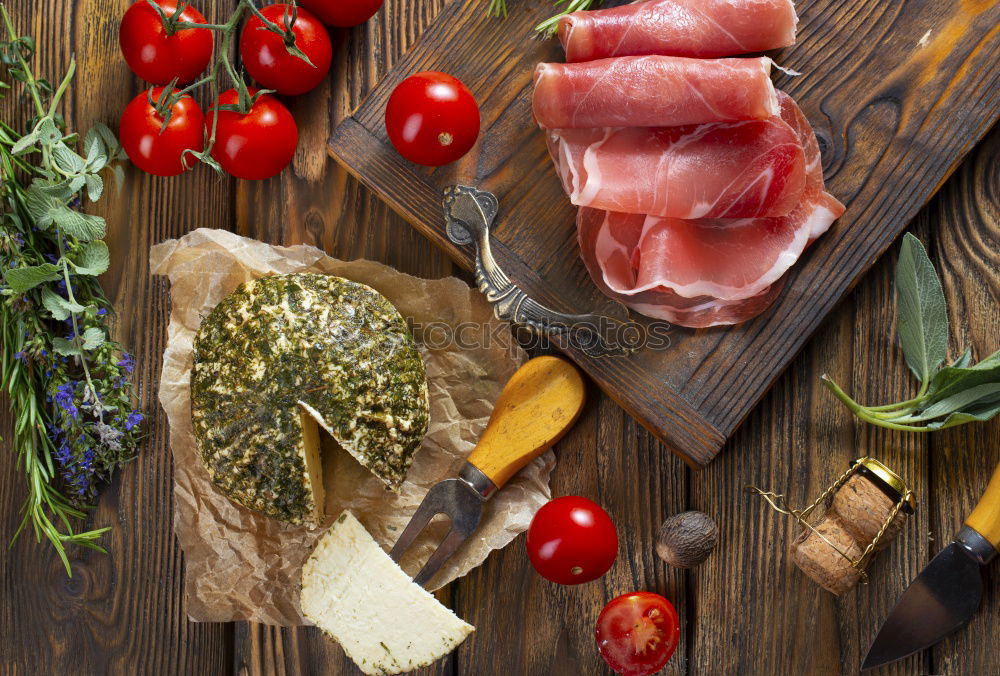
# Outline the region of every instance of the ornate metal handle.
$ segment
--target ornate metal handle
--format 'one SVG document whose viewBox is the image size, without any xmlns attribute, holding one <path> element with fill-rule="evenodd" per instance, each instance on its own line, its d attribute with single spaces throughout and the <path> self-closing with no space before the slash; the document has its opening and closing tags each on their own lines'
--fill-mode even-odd
<svg viewBox="0 0 1000 676">
<path fill-rule="evenodd" d="M 475 277 L 478 288 L 494 306 L 494 313 L 500 319 L 526 325 L 541 333 L 566 335 L 572 345 L 593 357 L 626 355 L 634 351 L 641 335 L 641 328 L 633 322 L 606 315 L 596 314 L 573 315 L 557 312 L 532 299 L 506 275 L 493 258 L 490 243 L 490 229 L 498 213 L 498 200 L 492 193 L 467 186 L 455 185 L 445 189 L 443 202 L 448 238 L 457 245 L 474 244 L 476 248 Z M 627 318 L 627 311 L 622 308 L 622 314 Z"/>
</svg>

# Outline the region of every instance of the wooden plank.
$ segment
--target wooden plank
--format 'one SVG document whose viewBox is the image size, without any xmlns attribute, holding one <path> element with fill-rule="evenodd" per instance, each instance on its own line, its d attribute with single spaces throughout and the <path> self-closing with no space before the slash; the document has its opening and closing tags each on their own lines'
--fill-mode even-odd
<svg viewBox="0 0 1000 676">
<path fill-rule="evenodd" d="M 127 167 L 126 184 L 120 192 L 110 186 L 95 211 L 107 218 L 112 267 L 101 281 L 118 311 L 116 337 L 136 355 L 136 383 L 149 434 L 137 460 L 125 468 L 109 490 L 105 490 L 87 526 L 113 525 L 113 531 L 103 539 L 109 555 L 71 548 L 74 576 L 68 580 L 48 544 L 37 544 L 29 533 L 6 551 L 25 492 L 6 443 L 0 456 L 0 540 L 6 544 L 0 560 L 4 614 L 0 616 L 0 628 L 6 639 L 0 649 L 0 663 L 22 673 L 136 673 L 218 673 L 228 668 L 231 655 L 231 628 L 221 624 L 196 624 L 187 622 L 182 593 L 183 561 L 172 532 L 172 465 L 167 443 L 167 426 L 156 399 L 169 299 L 164 282 L 148 275 L 148 246 L 207 222 L 227 227 L 232 217 L 232 185 L 201 171 L 175 179 L 158 179 Z M 83 132 L 98 119 L 116 128 L 121 109 L 143 86 L 130 74 L 119 53 L 117 43 L 118 18 L 126 3 L 109 12 L 106 3 L 90 0 L 80 2 L 14 0 L 5 4 L 18 28 L 35 36 L 40 57 L 34 62 L 39 74 L 58 82 L 74 52 L 78 63 L 77 77 L 65 111 L 72 127 Z M 4 98 L 4 119 L 11 119 L 17 98 Z M 229 3 L 214 0 L 200 4 L 210 14 Z"/>
<path fill-rule="evenodd" d="M 777 304 L 761 318 L 731 330 L 674 330 L 670 350 L 642 350 L 628 359 L 590 359 L 572 354 L 607 392 L 696 467 L 705 465 L 859 275 L 880 255 L 1000 113 L 1000 4 L 921 0 L 902 7 L 870 0 L 845 4 L 816 0 L 800 5 L 799 44 L 776 55 L 780 63 L 807 73 L 802 78 L 778 77 L 778 84 L 795 96 L 818 131 L 831 190 L 849 205 L 847 215 L 805 255 Z M 454 0 L 348 121 L 335 130 L 329 151 L 427 236 L 442 245 L 456 261 L 468 268 L 470 254 L 446 243 L 439 203 L 442 188 L 453 183 L 473 184 L 497 194 L 502 208 L 496 238 L 504 245 L 501 265 L 531 294 L 564 310 L 584 312 L 603 302 L 575 256 L 573 213 L 548 162 L 541 134 L 532 126 L 528 93 L 533 67 L 538 61 L 562 59 L 556 44 L 533 38 L 530 27 L 552 10 L 545 4 L 512 3 L 510 16 L 502 23 L 486 17 L 482 4 L 473 0 Z M 478 97 L 484 128 L 479 146 L 459 162 L 439 169 L 418 168 L 401 160 L 387 141 L 382 118 L 386 100 L 397 82 L 419 70 L 446 70 L 463 80 Z"/>
<path fill-rule="evenodd" d="M 935 231 L 934 251 L 948 301 L 953 340 L 952 351 L 972 345 L 975 358 L 981 359 L 1000 347 L 1000 325 L 997 321 L 997 306 L 1000 301 L 1000 176 L 997 158 L 1000 151 L 1000 127 L 996 127 L 973 153 L 930 207 L 917 220 Z M 948 543 L 977 502 L 1000 458 L 1000 419 L 986 424 L 967 425 L 934 435 L 930 477 L 934 515 L 929 525 L 927 556 L 931 556 Z M 1000 610 L 1000 586 L 995 565 L 987 574 L 983 604 L 968 626 L 933 649 L 930 673 L 955 674 L 983 674 L 996 672 L 1000 629 L 996 620 Z"/>
</svg>

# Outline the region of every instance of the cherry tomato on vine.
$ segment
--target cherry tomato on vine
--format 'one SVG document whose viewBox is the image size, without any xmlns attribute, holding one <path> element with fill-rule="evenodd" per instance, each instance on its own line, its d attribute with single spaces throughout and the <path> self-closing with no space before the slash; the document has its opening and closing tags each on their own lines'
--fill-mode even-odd
<svg viewBox="0 0 1000 676">
<path fill-rule="evenodd" d="M 586 498 L 575 496 L 565 496 L 546 503 L 534 516 L 527 532 L 527 549 L 530 561 L 537 572 L 550 581 L 566 585 L 576 584 L 591 581 L 605 574 L 613 563 L 617 555 L 618 541 L 616 529 L 608 514 L 597 504 Z"/>
<path fill-rule="evenodd" d="M 143 91 L 126 106 L 121 117 L 119 134 L 122 146 L 129 158 L 140 169 L 156 176 L 172 176 L 181 174 L 197 161 L 189 155 L 184 155 L 185 150 L 201 151 L 204 146 L 205 119 L 202 110 L 194 99 L 185 94 L 172 105 L 169 121 L 163 129 L 164 119 L 150 103 L 148 91 Z M 155 87 L 152 93 L 152 101 L 159 101 L 164 94 L 165 87 Z"/>
<path fill-rule="evenodd" d="M 415 74 L 402 81 L 393 91 L 388 102 L 385 115 L 387 133 L 394 147 L 405 158 L 414 163 L 430 166 L 439 166 L 455 161 L 467 153 L 475 143 L 480 129 L 480 114 L 473 96 L 461 81 L 448 74 L 430 71 Z"/>
<path fill-rule="evenodd" d="M 258 98 L 246 114 L 225 110 L 219 111 L 215 141 L 211 154 L 225 171 L 238 178 L 253 180 L 267 179 L 281 172 L 292 160 L 298 140 L 297 126 L 289 110 L 275 98 L 269 95 L 263 95 Z M 234 88 L 220 94 L 216 105 L 233 105 L 239 103 L 238 93 Z M 206 123 L 210 135 L 216 110 L 214 106 L 208 113 Z M 250 89 L 250 95 L 257 91 Z"/>
<path fill-rule="evenodd" d="M 298 5 L 305 7 L 312 12 L 328 25 L 339 27 L 352 27 L 368 21 L 380 8 L 385 0 L 299 0 Z"/>
<path fill-rule="evenodd" d="M 264 23 L 256 16 L 251 17 L 243 29 L 240 39 L 240 53 L 247 71 L 262 88 L 272 89 L 283 95 L 298 95 L 315 88 L 323 79 L 329 70 L 332 59 L 332 44 L 326 29 L 314 15 L 301 7 L 297 7 L 292 30 L 295 46 L 307 56 L 313 65 L 288 51 L 286 39 L 264 27 Z M 261 8 L 261 15 L 284 29 L 291 21 L 291 4 L 274 4 Z"/>
<path fill-rule="evenodd" d="M 185 28 L 169 34 L 156 10 L 148 4 L 147 0 L 137 0 L 125 13 L 120 23 L 119 40 L 121 51 L 130 69 L 139 77 L 154 84 L 168 85 L 176 76 L 180 85 L 192 83 L 207 66 L 211 57 L 213 42 L 212 30 L 207 29 Z M 182 21 L 205 24 L 206 19 L 200 12 L 188 5 L 178 18 Z M 156 0 L 156 4 L 161 8 L 167 17 L 173 17 L 177 11 L 178 0 Z"/>
<path fill-rule="evenodd" d="M 679 619 L 673 606 L 665 597 L 649 592 L 634 592 L 617 597 L 608 603 L 597 618 L 596 639 L 601 656 L 614 671 L 625 676 L 647 676 L 661 670 L 675 651 L 679 640 Z"/>
</svg>

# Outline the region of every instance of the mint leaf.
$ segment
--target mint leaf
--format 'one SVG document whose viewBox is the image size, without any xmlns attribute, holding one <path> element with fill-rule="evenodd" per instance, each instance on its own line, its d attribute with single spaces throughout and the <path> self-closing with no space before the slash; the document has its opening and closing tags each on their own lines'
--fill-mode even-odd
<svg viewBox="0 0 1000 676">
<path fill-rule="evenodd" d="M 97 174 L 86 174 L 85 179 L 89 200 L 95 202 L 99 200 L 103 193 L 104 185 L 103 179 Z"/>
<path fill-rule="evenodd" d="M 62 136 L 52 117 L 46 116 L 39 121 L 34 131 L 38 136 L 41 143 L 45 145 L 50 145 L 60 140 Z"/>
<path fill-rule="evenodd" d="M 91 350 L 95 349 L 105 342 L 105 335 L 102 329 L 96 327 L 92 327 L 85 330 L 82 336 L 83 340 L 83 350 Z"/>
<path fill-rule="evenodd" d="M 81 312 L 86 308 L 76 303 L 70 301 L 48 288 L 44 288 L 41 293 L 42 302 L 44 307 L 49 311 L 53 318 L 59 321 L 63 321 L 69 317 L 71 313 L 77 313 Z"/>
<path fill-rule="evenodd" d="M 62 356 L 78 356 L 82 354 L 80 347 L 76 344 L 62 337 L 54 337 L 52 340 L 53 351 Z"/>
<path fill-rule="evenodd" d="M 16 156 L 34 149 L 35 144 L 37 144 L 39 139 L 37 132 L 33 131 L 20 138 L 11 148 L 11 154 Z"/>
<path fill-rule="evenodd" d="M 89 241 L 103 238 L 107 229 L 103 218 L 73 210 L 64 204 L 53 210 L 51 214 L 54 223 L 61 229 L 64 234 L 74 237 L 81 241 Z"/>
<path fill-rule="evenodd" d="M 85 168 L 85 160 L 67 146 L 65 143 L 59 142 L 53 146 L 52 151 L 53 159 L 56 165 L 66 173 L 75 174 L 80 173 Z"/>
<path fill-rule="evenodd" d="M 60 279 L 61 275 L 60 270 L 56 265 L 47 263 L 36 266 L 8 269 L 4 274 L 4 280 L 13 292 L 20 294 L 27 292 L 40 284 Z"/>
<path fill-rule="evenodd" d="M 76 273 L 81 275 L 94 276 L 98 276 L 104 273 L 108 269 L 110 261 L 108 248 L 105 242 L 100 240 L 96 240 L 86 244 L 80 251 L 77 261 L 71 263 Z"/>
<path fill-rule="evenodd" d="M 946 357 L 949 329 L 945 299 L 939 278 L 920 241 L 908 232 L 902 241 L 896 273 L 896 283 L 898 314 L 897 330 L 907 364 L 921 383 L 927 382 Z"/>
</svg>

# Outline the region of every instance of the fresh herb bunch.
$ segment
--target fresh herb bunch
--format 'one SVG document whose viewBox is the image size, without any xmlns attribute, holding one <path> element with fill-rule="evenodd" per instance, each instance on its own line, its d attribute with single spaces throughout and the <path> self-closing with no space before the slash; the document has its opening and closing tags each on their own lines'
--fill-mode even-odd
<svg viewBox="0 0 1000 676">
<path fill-rule="evenodd" d="M 39 541 L 43 535 L 52 543 L 70 576 L 72 571 L 64 548 L 68 542 L 104 552 L 96 540 L 111 527 L 76 532 L 73 522 L 84 518 L 101 482 L 135 455 L 143 415 L 134 409 L 130 378 L 134 359 L 107 337 L 110 306 L 97 279 L 110 265 L 103 218 L 79 211 L 84 195 L 93 203 L 104 193 L 103 170 L 112 169 L 120 179 L 120 167 L 111 164 L 123 156 L 113 132 L 99 124 L 87 133 L 82 144 L 83 156 L 75 151 L 80 136 L 67 130 L 57 108 L 76 71 L 73 60 L 57 89 L 35 77 L 28 63 L 35 49 L 32 39 L 17 36 L 4 6 L 0 7 L 7 40 L 0 42 L 0 59 L 9 77 L 24 88 L 20 100 L 30 105 L 33 114 L 23 134 L 5 121 L 0 121 L 0 323 L 0 385 L 9 395 L 14 424 L 11 447 L 26 478 L 28 494 L 14 541 L 30 522 Z"/>
<path fill-rule="evenodd" d="M 556 32 L 560 18 L 570 13 L 590 9 L 596 5 L 600 4 L 601 0 L 555 0 L 554 6 L 566 5 L 562 11 L 537 25 L 534 30 L 546 37 L 552 37 Z M 506 18 L 508 14 L 507 0 L 490 0 L 488 15 L 493 17 Z"/>
<path fill-rule="evenodd" d="M 966 349 L 958 359 L 944 367 L 949 337 L 949 324 L 946 304 L 941 283 L 923 246 L 915 236 L 906 234 L 902 243 L 896 272 L 897 330 L 907 364 L 921 384 L 916 397 L 899 403 L 879 406 L 862 406 L 846 394 L 826 374 L 822 378 L 824 384 L 859 418 L 872 424 L 891 429 L 919 432 L 933 431 L 975 421 L 987 421 L 1000 412 L 1000 350 L 971 366 L 971 349 Z"/>
</svg>

